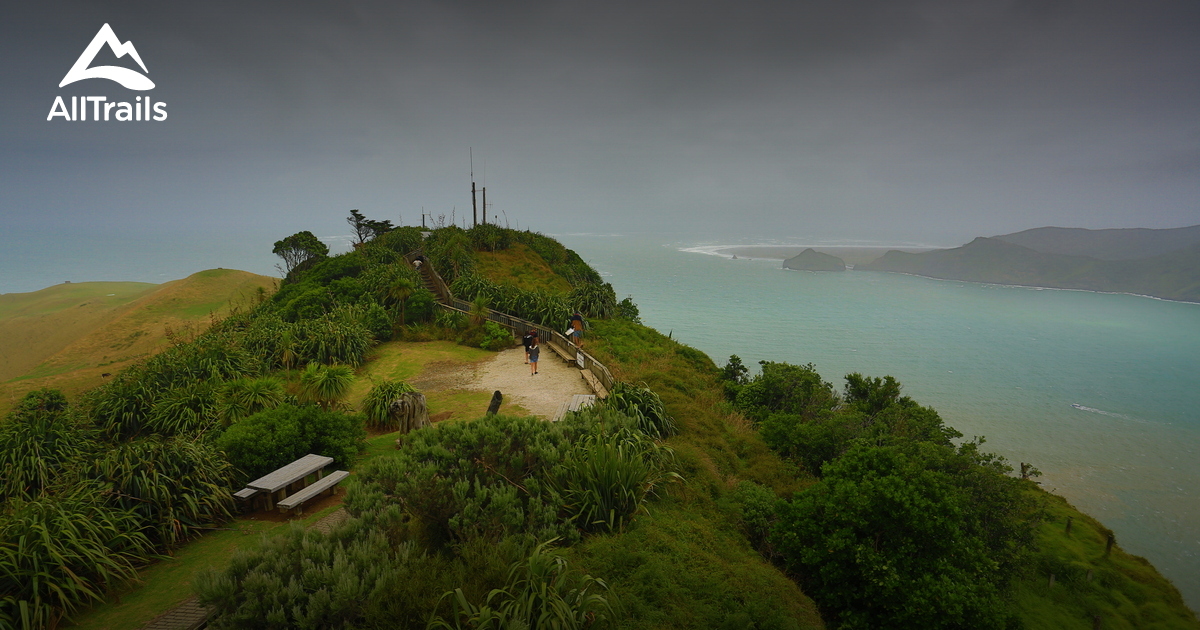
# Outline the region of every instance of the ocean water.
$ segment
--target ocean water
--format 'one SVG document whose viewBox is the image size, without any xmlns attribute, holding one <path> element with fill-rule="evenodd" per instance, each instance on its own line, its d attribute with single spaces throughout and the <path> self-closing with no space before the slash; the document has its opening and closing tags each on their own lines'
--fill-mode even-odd
<svg viewBox="0 0 1200 630">
<path fill-rule="evenodd" d="M 1176 584 L 1193 610 L 1200 610 L 1200 306 L 1134 296 L 966 283 L 875 272 L 814 273 L 783 270 L 779 260 L 731 259 L 690 250 L 716 243 L 666 237 L 560 234 L 559 239 L 599 270 L 622 297 L 632 294 L 645 323 L 709 354 L 720 366 L 734 353 L 753 369 L 759 360 L 814 363 L 822 376 L 840 389 L 848 372 L 897 377 L 908 396 L 935 409 L 966 437 L 986 436 L 986 447 L 1014 463 L 1029 462 L 1043 472 L 1039 481 L 1115 531 L 1118 543 L 1127 551 L 1145 557 Z"/>
</svg>

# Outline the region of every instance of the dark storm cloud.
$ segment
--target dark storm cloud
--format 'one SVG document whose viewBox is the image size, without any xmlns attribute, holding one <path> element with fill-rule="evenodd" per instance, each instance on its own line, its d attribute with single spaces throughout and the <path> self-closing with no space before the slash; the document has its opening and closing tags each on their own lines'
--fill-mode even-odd
<svg viewBox="0 0 1200 630">
<path fill-rule="evenodd" d="M 3 206 L 6 222 L 33 204 L 64 217 L 88 216 L 98 206 L 118 216 L 260 221 L 263 230 L 302 229 L 317 221 L 335 231 L 345 207 L 415 219 L 421 208 L 460 213 L 468 205 L 466 148 L 476 147 L 476 180 L 487 181 L 494 208 L 542 230 L 686 230 L 910 240 L 953 244 L 974 236 L 1050 224 L 1165 227 L 1199 222 L 1200 12 L 1192 2 L 1021 2 L 676 2 L 132 3 L 41 5 L 5 8 L 0 52 L 15 62 L 2 71 Z M 46 124 L 45 113 L 63 73 L 104 21 L 139 48 L 173 115 L 167 125 L 136 128 Z"/>
</svg>

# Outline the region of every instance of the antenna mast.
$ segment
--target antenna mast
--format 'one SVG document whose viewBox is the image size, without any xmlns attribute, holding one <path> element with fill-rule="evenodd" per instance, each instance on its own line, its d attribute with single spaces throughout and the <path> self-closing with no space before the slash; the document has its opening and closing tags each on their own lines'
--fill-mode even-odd
<svg viewBox="0 0 1200 630">
<path fill-rule="evenodd" d="M 473 147 L 469 149 L 470 163 L 472 186 L 471 190 L 472 196 L 473 220 L 473 227 L 478 225 L 478 221 L 476 199 L 476 187 L 473 172 Z M 485 221 L 486 223 L 486 216 Z"/>
</svg>

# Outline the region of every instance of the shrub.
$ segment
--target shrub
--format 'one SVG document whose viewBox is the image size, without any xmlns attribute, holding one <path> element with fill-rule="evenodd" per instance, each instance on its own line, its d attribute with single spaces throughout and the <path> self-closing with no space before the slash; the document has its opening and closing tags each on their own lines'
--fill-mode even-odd
<svg viewBox="0 0 1200 630">
<path fill-rule="evenodd" d="M 645 511 L 644 502 L 657 495 L 659 486 L 682 479 L 673 469 L 675 455 L 671 449 L 657 444 L 639 431 L 619 430 L 611 433 L 596 433 L 585 435 L 563 461 L 556 473 L 556 485 L 562 495 L 565 509 L 577 526 L 586 531 L 621 531 L 639 511 Z"/>
<path fill-rule="evenodd" d="M 93 448 L 92 437 L 73 416 L 64 397 L 58 390 L 43 389 L 27 393 L 0 427 L 0 481 L 0 502 L 11 497 L 33 499 L 58 480 L 65 477 L 70 466 Z"/>
<path fill-rule="evenodd" d="M 743 386 L 737 394 L 735 404 L 738 409 L 759 423 L 772 413 L 780 412 L 799 415 L 806 421 L 833 410 L 840 402 L 838 396 L 830 383 L 822 381 L 813 364 L 801 365 L 761 361 L 762 371 Z"/>
<path fill-rule="evenodd" d="M 405 302 L 405 310 L 406 322 L 424 322 L 428 321 L 433 317 L 436 303 L 434 294 L 427 289 L 423 288 L 418 288 Z"/>
<path fill-rule="evenodd" d="M 320 319 L 301 321 L 295 327 L 296 353 L 302 360 L 313 361 L 328 365 L 338 363 L 356 366 L 363 362 L 372 344 L 372 334 L 360 319 L 356 309 L 339 309 Z"/>
<path fill-rule="evenodd" d="M 170 436 L 180 435 L 199 436 L 216 425 L 219 417 L 219 408 L 216 384 L 209 382 L 198 382 L 173 388 L 162 394 L 155 403 L 145 421 L 145 429 L 154 434 Z"/>
<path fill-rule="evenodd" d="M 217 630 L 312 629 L 362 627 L 422 627 L 437 597 L 438 575 L 446 571 L 446 560 L 419 552 L 412 543 L 395 544 L 386 537 L 382 525 L 354 518 L 329 534 L 293 525 L 286 533 L 265 539 L 259 549 L 237 552 L 225 570 L 200 572 L 195 581 L 200 602 L 215 609 L 208 626 Z"/>
<path fill-rule="evenodd" d="M 396 453 L 371 460 L 358 473 L 354 482 L 378 489 L 413 518 L 421 536 L 434 547 L 479 537 L 494 541 L 511 534 L 528 533 L 543 539 L 562 537 L 568 541 L 579 539 L 574 527 L 560 519 L 561 502 L 546 482 L 549 470 L 564 458 L 571 449 L 564 428 L 538 419 L 493 415 L 469 423 L 439 424 L 406 434 Z M 352 514 L 362 511 L 365 506 L 348 497 L 346 505 Z M 373 496 L 368 492 L 353 495 L 365 497 Z"/>
<path fill-rule="evenodd" d="M 622 382 L 617 382 L 609 393 L 609 396 L 602 401 L 603 406 L 627 415 L 635 420 L 635 426 L 646 435 L 656 439 L 665 439 L 678 433 L 678 429 L 673 419 L 667 412 L 664 404 L 659 396 L 646 386 L 637 386 Z"/>
<path fill-rule="evenodd" d="M 511 244 L 511 231 L 489 223 L 482 223 L 465 231 L 470 240 L 473 248 L 477 251 L 496 251 L 508 249 Z"/>
<path fill-rule="evenodd" d="M 233 424 L 218 437 L 215 444 L 238 470 L 252 480 L 310 453 L 334 457 L 334 466 L 347 467 L 363 445 L 365 436 L 360 417 L 326 410 L 313 406 L 298 407 L 284 404 L 274 409 L 258 413 Z"/>
<path fill-rule="evenodd" d="M 371 241 L 370 245 L 386 248 L 400 255 L 412 252 L 420 248 L 423 240 L 421 233 L 423 229 L 413 226 L 401 226 L 382 234 Z"/>
<path fill-rule="evenodd" d="M 215 448 L 205 443 L 186 439 L 167 439 L 152 437 L 123 444 L 109 451 L 92 465 L 92 475 L 110 487 L 116 505 L 138 516 L 142 524 L 140 529 L 156 544 L 171 548 L 197 532 L 202 527 L 227 520 L 232 516 L 233 498 L 230 492 L 233 474 L 230 464 Z"/>
<path fill-rule="evenodd" d="M 363 408 L 367 426 L 372 429 L 383 430 L 394 430 L 403 429 L 407 432 L 418 427 L 401 427 L 401 417 L 392 412 L 392 403 L 405 396 L 418 393 L 416 389 L 402 381 L 383 380 L 372 387 L 364 399 Z M 428 423 L 427 412 L 425 418 Z"/>
<path fill-rule="evenodd" d="M 642 323 L 638 306 L 633 301 L 631 296 L 627 296 L 618 303 L 616 309 L 616 316 L 633 322 L 638 324 Z"/>
<path fill-rule="evenodd" d="M 577 286 L 567 298 L 571 308 L 580 312 L 587 317 L 607 319 L 613 317 L 617 311 L 617 301 L 613 287 L 609 283 L 597 284 L 588 283 Z"/>
<path fill-rule="evenodd" d="M 483 330 L 484 334 L 480 346 L 483 350 L 496 351 L 507 348 L 513 345 L 513 338 L 511 333 L 507 329 L 492 321 L 484 322 Z"/>
<path fill-rule="evenodd" d="M 774 556 L 768 541 L 771 530 L 777 520 L 776 508 L 779 498 L 771 489 L 750 481 L 741 481 L 734 489 L 732 497 L 737 506 L 744 533 L 753 546 L 766 556 Z"/>
<path fill-rule="evenodd" d="M 566 559 L 549 549 L 551 541 L 537 546 L 529 557 L 511 567 L 507 587 L 491 591 L 482 605 L 470 602 L 461 588 L 444 594 L 452 610 L 450 623 L 439 616 L 426 627 L 433 629 L 459 630 L 464 629 L 549 628 L 567 630 L 607 627 L 613 616 L 612 607 L 604 593 L 608 587 L 602 580 L 570 571 Z"/>
<path fill-rule="evenodd" d="M 286 396 L 282 380 L 274 377 L 263 377 L 254 379 L 240 379 L 227 383 L 221 391 L 219 408 L 221 417 L 226 425 L 234 421 L 265 410 L 274 408 L 283 403 Z"/>
<path fill-rule="evenodd" d="M 106 506 L 102 487 L 95 483 L 83 483 L 64 494 L 43 496 L 31 501 L 14 500 L 0 516 L 0 624 L 30 630 L 55 627 L 62 616 L 83 604 L 103 601 L 105 585 L 136 577 L 135 565 L 144 562 L 151 553 L 151 544 L 141 532 L 139 518 L 131 512 Z"/>
<path fill-rule="evenodd" d="M 317 363 L 309 363 L 300 376 L 300 399 L 318 404 L 324 408 L 330 409 L 346 395 L 355 378 L 353 369 L 345 365 L 332 365 L 328 366 Z"/>
<path fill-rule="evenodd" d="M 912 442 L 879 448 L 863 442 L 825 466 L 823 480 L 793 499 L 779 504 L 779 520 L 770 537 L 789 571 L 801 576 L 804 590 L 844 628 L 918 628 L 1003 627 L 1007 620 L 1001 593 L 1032 539 L 1029 504 L 1020 491 L 1018 480 L 1003 476 L 998 468 L 968 446 L 958 451 L 946 446 Z"/>
</svg>

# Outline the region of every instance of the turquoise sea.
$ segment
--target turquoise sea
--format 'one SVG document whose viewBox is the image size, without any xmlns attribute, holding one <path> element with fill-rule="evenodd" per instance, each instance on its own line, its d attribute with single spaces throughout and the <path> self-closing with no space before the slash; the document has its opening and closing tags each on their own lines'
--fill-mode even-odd
<svg viewBox="0 0 1200 630">
<path fill-rule="evenodd" d="M 733 259 L 686 250 L 708 245 L 747 245 L 746 241 L 720 243 L 646 236 L 560 235 L 560 239 L 606 276 L 621 297 L 632 294 L 645 323 L 709 354 L 720 366 L 734 353 L 752 368 L 761 360 L 814 363 L 825 379 L 840 387 L 847 372 L 895 376 L 914 400 L 933 407 L 966 437 L 986 436 L 986 447 L 1016 463 L 1028 461 L 1043 472 L 1040 482 L 1113 529 L 1122 548 L 1147 558 L 1176 584 L 1193 610 L 1200 610 L 1200 306 L 1135 296 L 977 284 L 875 272 L 814 273 L 783 270 L 779 260 Z"/>
</svg>

